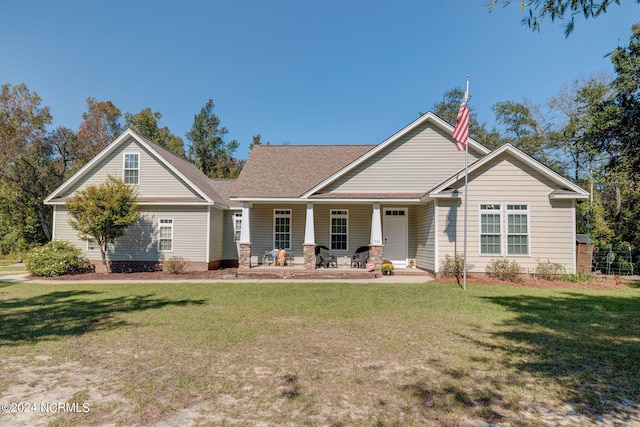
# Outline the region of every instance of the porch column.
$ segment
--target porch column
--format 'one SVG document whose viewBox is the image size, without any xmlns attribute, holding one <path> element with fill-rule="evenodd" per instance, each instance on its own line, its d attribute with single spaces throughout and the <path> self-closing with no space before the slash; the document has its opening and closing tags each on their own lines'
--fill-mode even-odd
<svg viewBox="0 0 640 427">
<path fill-rule="evenodd" d="M 379 272 L 381 269 L 380 267 L 382 263 L 383 255 L 382 232 L 381 222 L 380 203 L 374 203 L 373 207 L 371 229 L 371 234 L 369 247 L 370 249 L 370 261 L 374 263 L 375 271 Z"/>
<path fill-rule="evenodd" d="M 238 259 L 239 268 L 251 268 L 251 247 L 250 224 L 250 203 L 243 203 L 240 237 L 238 245 L 239 255 L 239 261 Z"/>
<path fill-rule="evenodd" d="M 305 237 L 303 246 L 304 256 L 304 263 L 305 269 L 309 270 L 315 268 L 315 239 L 314 216 L 314 208 L 312 203 L 307 203 L 306 212 Z"/>
</svg>

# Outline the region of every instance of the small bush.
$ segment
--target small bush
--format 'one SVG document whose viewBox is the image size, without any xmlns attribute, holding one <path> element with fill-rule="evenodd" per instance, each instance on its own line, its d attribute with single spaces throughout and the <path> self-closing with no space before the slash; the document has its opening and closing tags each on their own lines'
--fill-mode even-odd
<svg viewBox="0 0 640 427">
<path fill-rule="evenodd" d="M 553 263 L 548 260 L 546 261 L 539 261 L 536 267 L 535 272 L 535 276 L 540 279 L 547 280 L 557 280 L 563 277 L 561 276 L 566 273 L 566 269 L 562 264 L 558 263 Z"/>
<path fill-rule="evenodd" d="M 177 256 L 173 256 L 168 259 L 163 261 L 163 266 L 169 273 L 174 274 L 179 274 L 183 272 L 186 268 L 186 261 L 181 257 Z"/>
<path fill-rule="evenodd" d="M 577 283 L 585 283 L 590 281 L 594 278 L 591 274 L 578 272 L 577 273 L 569 274 L 564 274 L 563 276 L 563 280 L 570 282 Z"/>
<path fill-rule="evenodd" d="M 464 275 L 464 256 L 461 254 L 455 254 L 455 257 L 450 255 L 446 255 L 441 265 L 441 271 L 445 276 L 450 277 L 455 277 L 460 285 L 460 280 Z M 474 265 L 467 263 L 467 272 L 475 267 Z"/>
<path fill-rule="evenodd" d="M 486 272 L 488 276 L 497 278 L 501 280 L 510 281 L 521 281 L 522 277 L 519 275 L 522 273 L 522 269 L 518 263 L 514 260 L 500 259 L 492 260 L 486 267 Z"/>
<path fill-rule="evenodd" d="M 52 277 L 89 271 L 91 267 L 89 260 L 83 256 L 81 251 L 72 244 L 64 241 L 52 241 L 42 246 L 35 248 L 29 251 L 25 259 L 25 267 L 32 275 L 37 276 Z"/>
</svg>

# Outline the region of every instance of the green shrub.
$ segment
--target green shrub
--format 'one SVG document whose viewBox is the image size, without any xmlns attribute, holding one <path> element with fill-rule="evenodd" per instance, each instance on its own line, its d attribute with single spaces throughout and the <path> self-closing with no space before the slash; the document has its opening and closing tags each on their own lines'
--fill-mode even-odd
<svg viewBox="0 0 640 427">
<path fill-rule="evenodd" d="M 163 261 L 163 268 L 170 273 L 175 274 L 179 274 L 183 272 L 186 268 L 186 261 L 181 257 L 177 256 L 173 256 L 168 259 Z"/>
<path fill-rule="evenodd" d="M 450 277 L 455 277 L 460 285 L 460 280 L 464 275 L 464 256 L 461 254 L 455 254 L 455 257 L 447 254 L 441 264 L 441 271 L 445 276 Z M 473 266 L 475 265 L 467 263 L 467 272 L 475 267 Z"/>
<path fill-rule="evenodd" d="M 520 281 L 524 278 L 521 277 L 522 269 L 518 263 L 514 260 L 509 260 L 500 258 L 502 259 L 491 260 L 489 264 L 486 267 L 486 272 L 488 276 L 497 278 L 501 280 L 510 281 Z"/>
<path fill-rule="evenodd" d="M 30 250 L 25 259 L 25 267 L 31 274 L 36 276 L 53 277 L 68 274 L 85 272 L 91 269 L 91 265 L 88 259 L 82 255 L 82 252 L 70 243 L 63 241 L 52 241 L 44 245 Z"/>
<path fill-rule="evenodd" d="M 563 280 L 570 282 L 577 283 L 585 283 L 590 281 L 594 278 L 591 274 L 578 272 L 577 273 L 569 274 L 564 274 L 563 276 Z"/>
<path fill-rule="evenodd" d="M 535 276 L 540 279 L 547 280 L 556 280 L 561 279 L 562 275 L 566 273 L 566 269 L 562 264 L 558 263 L 553 263 L 548 260 L 546 261 L 539 261 L 536 267 L 535 272 Z"/>
</svg>

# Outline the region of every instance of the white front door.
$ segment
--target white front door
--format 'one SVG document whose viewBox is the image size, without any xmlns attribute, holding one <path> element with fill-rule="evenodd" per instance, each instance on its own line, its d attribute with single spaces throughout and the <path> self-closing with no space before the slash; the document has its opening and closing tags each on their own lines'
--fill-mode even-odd
<svg viewBox="0 0 640 427">
<path fill-rule="evenodd" d="M 383 243 L 384 241 L 383 257 L 392 262 L 394 266 L 401 268 L 406 267 L 407 254 L 408 250 L 407 244 L 408 238 L 408 213 L 406 208 L 384 208 L 383 232 Z"/>
</svg>

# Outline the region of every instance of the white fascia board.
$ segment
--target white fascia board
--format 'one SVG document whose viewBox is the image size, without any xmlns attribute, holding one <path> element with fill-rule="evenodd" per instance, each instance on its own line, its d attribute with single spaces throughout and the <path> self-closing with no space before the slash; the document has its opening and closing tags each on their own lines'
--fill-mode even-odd
<svg viewBox="0 0 640 427">
<path fill-rule="evenodd" d="M 75 183 L 90 170 L 100 161 L 117 148 L 126 140 L 130 137 L 134 139 L 141 145 L 146 148 L 149 152 L 153 153 L 156 159 L 166 166 L 183 180 L 193 190 L 197 193 L 205 200 L 211 204 L 215 204 L 213 200 L 207 196 L 204 192 L 189 180 L 145 142 L 140 136 L 129 128 L 124 132 L 77 172 L 50 195 L 45 199 L 44 203 L 48 204 L 49 200 L 53 198 L 70 187 L 71 185 Z"/>
<path fill-rule="evenodd" d="M 56 198 L 61 193 L 65 191 L 74 184 L 89 171 L 99 162 L 113 151 L 118 148 L 121 143 L 129 137 L 135 137 L 135 133 L 129 129 L 128 129 L 106 147 L 92 159 L 63 183 L 47 197 L 44 201 L 45 204 L 60 204 L 58 203 L 50 203 L 50 200 Z"/>
<path fill-rule="evenodd" d="M 278 199 L 264 198 L 243 198 L 239 199 L 231 198 L 231 200 L 248 203 L 262 202 L 267 203 L 315 203 L 334 203 L 338 204 L 345 203 L 353 203 L 351 204 L 363 203 L 424 203 L 420 198 L 323 198 L 314 198 L 310 199 L 294 198 L 282 198 Z"/>
<path fill-rule="evenodd" d="M 581 196 L 588 197 L 588 193 L 577 185 L 521 151 L 507 143 L 486 156 L 478 160 L 468 167 L 467 173 L 470 174 L 492 160 L 505 152 L 507 152 L 525 163 L 558 184 L 568 188 L 572 191 Z M 439 193 L 464 178 L 464 169 L 462 169 L 437 187 L 429 193 L 429 197 L 437 197 Z"/>
<path fill-rule="evenodd" d="M 305 193 L 302 197 L 308 197 L 327 185 L 349 172 L 361 164 L 401 138 L 412 131 L 419 126 L 428 121 L 430 121 L 443 130 L 449 133 L 453 132 L 453 127 L 442 119 L 430 112 L 428 112 L 417 119 L 379 144 L 374 148 L 366 153 L 358 159 L 333 175 L 329 177 Z M 471 138 L 468 138 L 468 143 L 474 150 L 486 155 L 491 151 Z"/>
<path fill-rule="evenodd" d="M 588 194 L 575 194 L 577 193 L 569 194 L 556 194 L 550 193 L 548 197 L 552 200 L 582 200 L 590 198 Z"/>
</svg>

